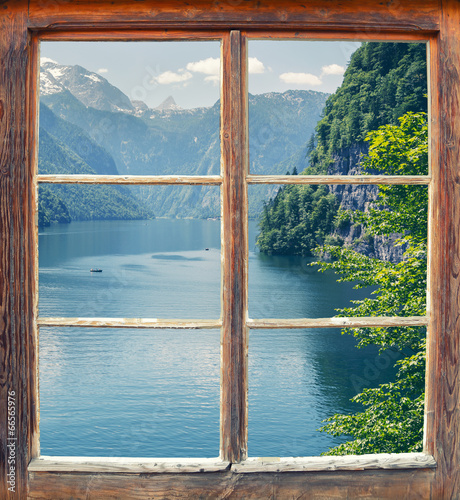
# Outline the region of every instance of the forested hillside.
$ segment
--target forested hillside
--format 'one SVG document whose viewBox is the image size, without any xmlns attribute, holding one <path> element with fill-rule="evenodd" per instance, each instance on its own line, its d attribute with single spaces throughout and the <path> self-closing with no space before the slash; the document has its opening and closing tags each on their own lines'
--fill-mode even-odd
<svg viewBox="0 0 460 500">
<path fill-rule="evenodd" d="M 323 117 L 316 126 L 316 133 L 305 150 L 310 165 L 302 172 L 308 174 L 355 174 L 360 172 L 360 159 L 367 153 L 368 144 L 364 141 L 367 133 L 385 124 L 397 124 L 400 116 L 407 112 L 427 111 L 427 76 L 425 44 L 387 43 L 368 42 L 362 45 L 352 56 L 341 87 L 327 99 Z M 315 247 L 324 243 L 355 244 L 364 253 L 379 257 L 392 252 L 379 252 L 372 237 L 364 233 L 359 225 L 353 227 L 345 218 L 333 220 L 341 207 L 363 210 L 368 203 L 377 197 L 377 188 L 373 186 L 347 186 L 307 187 L 313 199 L 305 198 L 306 188 L 299 186 L 281 187 L 278 193 L 266 206 L 260 220 L 261 233 L 258 240 L 260 251 L 271 254 L 293 254 L 310 255 Z M 316 224 L 311 214 L 327 206 L 327 216 Z"/>
<path fill-rule="evenodd" d="M 39 187 L 39 226 L 46 226 L 54 222 L 69 222 L 73 220 L 114 219 L 140 219 L 153 217 L 152 211 L 148 209 L 126 187 L 105 185 L 98 186 L 84 185 L 45 185 Z M 40 110 L 39 155 L 39 174 L 114 174 L 118 173 L 114 162 L 110 155 L 93 141 L 79 128 L 54 115 L 45 105 L 41 103 Z"/>
</svg>

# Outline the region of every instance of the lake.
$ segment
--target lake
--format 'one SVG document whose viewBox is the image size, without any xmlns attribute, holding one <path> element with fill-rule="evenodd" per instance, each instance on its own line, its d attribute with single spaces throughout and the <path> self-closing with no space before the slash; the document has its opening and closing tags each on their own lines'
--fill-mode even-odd
<svg viewBox="0 0 460 500">
<path fill-rule="evenodd" d="M 42 455 L 152 457 L 216 457 L 219 453 L 219 420 L 220 332 L 211 330 L 155 330 L 68 328 L 40 328 L 40 438 Z M 155 219 L 146 221 L 108 221 L 74 222 L 41 229 L 39 235 L 39 316 L 96 317 L 137 317 L 187 319 L 218 319 L 220 311 L 220 221 Z M 318 455 L 344 440 L 318 432 L 323 420 L 337 412 L 354 412 L 358 407 L 349 400 L 360 390 L 387 380 L 393 373 L 394 356 L 387 354 L 378 358 L 375 348 L 356 349 L 354 339 L 337 329 L 251 330 L 249 342 L 249 456 L 307 456 Z M 254 246 L 258 227 L 251 221 L 249 239 L 249 313 L 251 318 L 289 318 L 334 316 L 334 308 L 348 306 L 350 299 L 362 297 L 365 292 L 354 290 L 350 284 L 337 284 L 333 273 L 318 273 L 308 259 L 297 257 L 271 257 L 259 254 Z M 102 268 L 103 273 L 91 273 L 90 268 Z"/>
</svg>

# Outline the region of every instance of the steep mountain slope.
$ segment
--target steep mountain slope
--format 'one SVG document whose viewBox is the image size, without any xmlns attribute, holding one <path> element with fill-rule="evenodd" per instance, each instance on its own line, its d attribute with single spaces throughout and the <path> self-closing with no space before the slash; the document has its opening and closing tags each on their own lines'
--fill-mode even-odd
<svg viewBox="0 0 460 500">
<path fill-rule="evenodd" d="M 126 187 L 118 186 L 111 186 L 41 185 L 39 195 L 39 226 L 48 225 L 52 222 L 69 222 L 73 220 L 110 219 L 138 219 L 154 217 L 152 211 L 144 206 Z M 118 174 L 114 161 L 109 154 L 94 142 L 79 128 L 55 116 L 45 105 L 41 103 L 40 110 L 39 155 L 38 169 L 40 174 Z"/>
<path fill-rule="evenodd" d="M 101 147 L 96 143 L 80 128 L 58 117 L 41 101 L 40 108 L 40 129 L 64 144 L 88 165 L 90 166 L 94 173 L 111 175 L 118 174 L 118 170 L 112 157 Z M 59 166 L 56 166 L 54 173 L 59 173 Z M 46 156 L 41 158 L 45 160 Z M 46 173 L 40 171 L 38 173 Z"/>
</svg>

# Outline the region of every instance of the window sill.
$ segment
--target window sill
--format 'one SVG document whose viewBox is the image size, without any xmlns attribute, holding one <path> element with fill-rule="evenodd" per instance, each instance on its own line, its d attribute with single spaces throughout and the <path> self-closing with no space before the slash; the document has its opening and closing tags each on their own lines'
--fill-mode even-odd
<svg viewBox="0 0 460 500">
<path fill-rule="evenodd" d="M 399 454 L 373 454 L 357 456 L 293 457 L 268 457 L 250 458 L 238 464 L 222 461 L 217 458 L 204 459 L 194 458 L 176 459 L 159 458 L 155 459 L 131 458 L 81 457 L 51 457 L 45 456 L 32 460 L 28 467 L 29 472 L 89 473 L 140 474 L 225 472 L 230 470 L 235 473 L 244 473 L 314 472 L 329 471 L 393 469 L 397 470 L 408 469 L 420 469 L 435 468 L 437 464 L 435 460 L 431 455 L 423 453 L 403 453 Z"/>
<path fill-rule="evenodd" d="M 230 466 L 230 462 L 221 461 L 219 458 L 158 458 L 154 459 L 148 458 L 99 457 L 59 457 L 43 456 L 31 461 L 28 468 L 29 472 L 88 473 L 113 473 L 117 474 L 122 473 L 142 474 L 159 473 L 185 473 L 218 472 L 229 470 Z"/>
<path fill-rule="evenodd" d="M 311 471 L 315 472 L 326 471 L 355 470 L 396 469 L 414 469 L 435 468 L 437 464 L 435 460 L 431 455 L 423 453 L 402 453 L 400 454 L 370 454 L 364 455 L 305 457 L 284 457 L 280 458 L 270 457 L 250 458 L 238 464 L 232 464 L 232 471 L 238 473 L 271 472 L 306 472 Z"/>
</svg>

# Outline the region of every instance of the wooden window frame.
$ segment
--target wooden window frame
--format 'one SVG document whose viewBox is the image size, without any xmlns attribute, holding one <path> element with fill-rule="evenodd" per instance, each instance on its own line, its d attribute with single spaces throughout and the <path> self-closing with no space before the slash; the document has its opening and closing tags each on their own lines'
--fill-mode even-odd
<svg viewBox="0 0 460 500">
<path fill-rule="evenodd" d="M 233 0 L 145 0 L 140 2 L 99 0 L 5 0 L 0 16 L 0 227 L 2 242 L 0 249 L 0 356 L 1 360 L 0 405 L 0 498 L 164 498 L 173 494 L 181 498 L 291 498 L 302 495 L 317 498 L 454 498 L 460 496 L 460 333 L 458 324 L 460 281 L 458 270 L 460 206 L 460 190 L 457 167 L 460 150 L 460 3 L 456 0 L 413 0 L 382 2 L 355 0 L 266 0 L 261 2 Z M 222 298 L 226 305 L 221 320 L 223 366 L 228 367 L 222 374 L 221 411 L 221 460 L 150 461 L 129 459 L 95 461 L 84 459 L 45 461 L 39 459 L 38 424 L 37 236 L 35 227 L 37 166 L 38 40 L 136 40 L 159 36 L 171 39 L 189 39 L 193 30 L 193 38 L 223 38 L 222 175 L 197 182 L 221 185 L 224 232 L 233 236 L 223 240 Z M 428 323 L 424 453 L 354 457 L 331 457 L 279 460 L 246 459 L 247 387 L 247 342 L 248 328 L 281 326 L 273 320 L 247 320 L 247 184 L 292 182 L 292 178 L 251 176 L 247 169 L 246 36 L 256 32 L 257 38 L 290 37 L 292 32 L 316 39 L 428 40 L 429 44 L 430 90 L 430 143 L 431 175 L 420 182 L 429 185 L 430 198 L 429 231 L 429 298 L 426 318 L 413 318 L 408 321 Z M 8 449 L 8 391 L 15 392 L 14 446 Z M 14 449 L 15 481 L 14 493 L 7 488 L 9 449 Z M 175 178 L 145 179 L 145 183 L 171 183 L 196 182 L 196 180 Z M 320 326 L 302 319 L 284 323 L 285 328 Z M 341 181 L 323 177 L 320 183 Z M 175 327 L 192 327 L 188 322 Z"/>
</svg>

